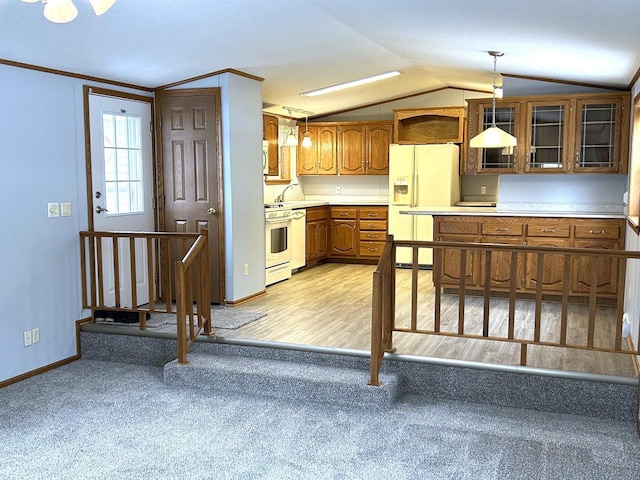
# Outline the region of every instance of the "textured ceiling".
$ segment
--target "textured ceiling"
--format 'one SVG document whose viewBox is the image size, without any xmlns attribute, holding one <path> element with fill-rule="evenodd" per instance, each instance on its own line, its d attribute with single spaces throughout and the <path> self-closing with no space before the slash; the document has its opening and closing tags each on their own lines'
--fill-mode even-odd
<svg viewBox="0 0 640 480">
<path fill-rule="evenodd" d="M 640 1 L 634 0 L 301 0 L 119 0 L 103 17 L 95 17 L 87 0 L 74 0 L 79 10 L 78 18 L 69 24 L 56 25 L 44 20 L 41 4 L 10 0 L 0 0 L 0 58 L 153 88 L 214 71 L 231 68 L 264 78 L 263 99 L 267 110 L 283 114 L 282 104 L 321 114 L 447 86 L 490 91 L 493 63 L 486 50 L 504 51 L 506 55 L 498 60 L 499 72 L 626 88 L 640 65 Z M 403 75 L 366 86 L 312 98 L 297 95 L 301 92 L 398 69 Z"/>
</svg>

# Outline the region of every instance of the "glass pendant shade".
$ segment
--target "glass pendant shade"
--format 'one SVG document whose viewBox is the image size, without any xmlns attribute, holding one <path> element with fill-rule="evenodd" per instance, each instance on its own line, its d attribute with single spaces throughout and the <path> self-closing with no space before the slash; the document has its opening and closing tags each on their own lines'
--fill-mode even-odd
<svg viewBox="0 0 640 480">
<path fill-rule="evenodd" d="M 90 0 L 90 3 L 96 15 L 99 16 L 103 14 L 110 9 L 115 2 L 115 0 Z"/>
<path fill-rule="evenodd" d="M 496 126 L 492 126 L 474 137 L 470 141 L 470 147 L 475 148 L 492 148 L 511 147 L 517 145 L 517 139 L 505 131 Z"/>
<path fill-rule="evenodd" d="M 310 139 L 309 132 L 305 132 L 304 136 L 303 134 L 302 145 L 304 147 L 310 147 L 312 144 L 311 137 Z"/>
<path fill-rule="evenodd" d="M 296 146 L 298 145 L 298 141 L 296 137 L 293 132 L 293 131 L 290 130 L 290 132 L 287 138 L 286 143 L 287 146 Z"/>
<path fill-rule="evenodd" d="M 77 17 L 78 13 L 77 9 L 71 0 L 47 0 L 44 9 L 44 15 L 46 19 L 54 23 L 66 23 L 72 21 Z"/>
</svg>

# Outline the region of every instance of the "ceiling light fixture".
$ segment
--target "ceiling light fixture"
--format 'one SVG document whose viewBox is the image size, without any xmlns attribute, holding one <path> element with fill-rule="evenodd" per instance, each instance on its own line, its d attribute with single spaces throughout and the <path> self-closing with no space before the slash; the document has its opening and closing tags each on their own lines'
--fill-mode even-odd
<svg viewBox="0 0 640 480">
<path fill-rule="evenodd" d="M 496 92 L 497 88 L 496 81 L 496 71 L 497 57 L 505 55 L 504 53 L 495 51 L 489 51 L 488 54 L 494 57 L 493 83 L 492 119 L 491 127 L 485 130 L 471 139 L 469 145 L 472 148 L 495 148 L 512 147 L 517 145 L 517 139 L 505 131 L 496 126 L 495 112 L 496 108 Z"/>
<path fill-rule="evenodd" d="M 288 110 L 289 115 L 290 119 L 289 118 L 290 123 L 289 124 L 289 133 L 286 140 L 286 146 L 290 146 L 289 147 L 298 145 L 298 141 L 296 136 L 293 131 L 291 123 L 293 120 L 291 114 L 291 109 L 286 107 L 282 107 Z"/>
<path fill-rule="evenodd" d="M 305 131 L 303 135 L 302 144 L 303 147 L 308 147 L 312 146 L 312 142 L 310 137 L 310 133 L 308 130 L 308 116 L 305 116 Z"/>
<path fill-rule="evenodd" d="M 402 74 L 398 71 L 393 71 L 382 74 L 369 77 L 362 79 L 344 83 L 331 86 L 315 90 L 300 93 L 300 95 L 307 96 L 315 96 L 319 95 L 333 92 L 353 87 L 358 86 L 377 81 L 397 76 Z"/>
<path fill-rule="evenodd" d="M 303 135 L 302 144 L 303 147 L 310 147 L 312 143 L 308 129 L 308 117 L 314 114 L 313 112 L 286 106 L 281 107 L 289 112 L 290 121 L 294 119 L 293 118 L 291 112 L 299 113 L 305 116 L 305 131 Z M 290 129 L 285 145 L 290 146 L 297 146 L 298 142 L 296 136 L 293 134 L 291 124 Z"/>
<path fill-rule="evenodd" d="M 30 3 L 35 3 L 41 1 L 44 5 L 44 15 L 46 19 L 54 23 L 66 23 L 72 21 L 77 17 L 78 11 L 72 0 L 22 0 L 23 2 Z M 89 0 L 89 1 L 96 15 L 100 16 L 109 10 L 116 0 Z"/>
</svg>

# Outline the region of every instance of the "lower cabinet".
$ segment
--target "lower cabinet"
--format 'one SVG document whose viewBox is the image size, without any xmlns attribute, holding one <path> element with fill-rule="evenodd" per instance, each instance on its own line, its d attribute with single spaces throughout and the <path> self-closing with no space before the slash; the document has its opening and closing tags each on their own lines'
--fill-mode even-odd
<svg viewBox="0 0 640 480">
<path fill-rule="evenodd" d="M 435 240 L 446 242 L 507 244 L 567 248 L 587 248 L 616 250 L 624 247 L 624 220 L 605 219 L 453 216 L 436 216 L 434 226 Z M 565 255 L 544 253 L 542 272 L 538 272 L 538 254 L 517 254 L 516 275 L 516 287 L 519 292 L 535 293 L 538 287 L 538 282 L 542 282 L 542 293 L 562 294 L 564 286 Z M 585 257 L 571 257 L 571 277 L 569 281 L 569 293 L 575 295 L 588 295 L 594 278 L 590 259 Z M 485 288 L 487 254 L 477 250 L 466 250 L 465 273 L 465 287 L 471 290 Z M 511 283 L 512 252 L 491 252 L 491 288 L 500 291 L 509 291 Z M 614 296 L 617 292 L 618 271 L 617 262 L 607 258 L 600 258 L 597 263 L 597 295 Z M 441 277 L 442 286 L 459 288 L 462 267 L 459 250 L 444 249 L 443 254 Z"/>
<path fill-rule="evenodd" d="M 312 207 L 307 209 L 306 223 L 306 262 L 308 263 L 324 259 L 328 254 L 328 219 L 329 211 L 328 207 Z"/>
<path fill-rule="evenodd" d="M 338 206 L 330 208 L 331 214 L 330 236 L 331 240 L 330 257 L 334 258 L 357 259 L 375 259 L 381 255 L 386 238 L 388 209 L 386 206 Z"/>
</svg>

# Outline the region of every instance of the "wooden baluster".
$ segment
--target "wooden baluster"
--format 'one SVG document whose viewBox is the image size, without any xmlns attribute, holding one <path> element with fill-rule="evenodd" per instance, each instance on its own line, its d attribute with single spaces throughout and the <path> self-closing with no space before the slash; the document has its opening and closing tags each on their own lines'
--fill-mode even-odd
<svg viewBox="0 0 640 480">
<path fill-rule="evenodd" d="M 169 314 L 173 312 L 172 300 L 173 301 L 172 281 L 176 274 L 172 274 L 171 269 L 172 264 L 171 259 L 172 254 L 171 241 L 170 239 L 166 239 L 163 243 L 164 243 L 166 249 L 166 253 L 165 257 L 162 262 L 167 267 L 164 269 L 166 272 L 166 284 L 164 290 L 163 288 L 165 298 L 166 310 Z"/>
<path fill-rule="evenodd" d="M 177 330 L 177 359 L 179 364 L 187 364 L 187 355 L 186 324 L 185 311 L 186 307 L 185 302 L 186 295 L 185 284 L 185 277 L 186 277 L 183 264 L 179 260 L 175 264 L 175 280 L 178 290 L 176 293 L 176 308 Z"/>
<path fill-rule="evenodd" d="M 97 304 L 97 295 L 96 286 L 97 282 L 96 271 L 96 238 L 91 232 L 88 237 L 89 243 L 89 269 L 90 287 L 91 291 L 90 294 L 91 308 L 95 308 Z"/>
<path fill-rule="evenodd" d="M 489 333 L 490 302 L 491 290 L 492 251 L 487 249 L 485 260 L 485 284 L 484 293 L 483 316 L 483 325 L 482 336 L 487 337 Z"/>
<path fill-rule="evenodd" d="M 417 313 L 418 305 L 417 307 L 418 285 L 418 271 L 419 251 L 418 247 L 413 246 L 412 249 L 412 264 L 411 297 L 411 330 L 415 331 L 417 328 Z"/>
<path fill-rule="evenodd" d="M 96 244 L 97 267 L 98 289 L 98 307 L 104 307 L 104 287 L 103 258 L 102 247 L 103 237 L 98 237 Z"/>
<path fill-rule="evenodd" d="M 511 255 L 510 274 L 509 308 L 508 327 L 508 339 L 514 339 L 515 333 L 515 315 L 516 299 L 517 277 L 517 267 L 518 253 L 514 251 Z"/>
<path fill-rule="evenodd" d="M 594 345 L 596 312 L 596 308 L 598 281 L 598 270 L 599 256 L 595 255 L 591 255 L 591 282 L 590 289 L 588 330 L 587 341 L 587 347 L 593 347 Z"/>
<path fill-rule="evenodd" d="M 560 345 L 566 345 L 567 339 L 568 311 L 569 297 L 570 285 L 572 277 L 571 268 L 571 255 L 564 255 L 563 284 L 561 320 L 560 339 Z"/>
<path fill-rule="evenodd" d="M 132 302 L 131 306 L 134 310 L 137 309 L 138 304 L 137 299 L 137 282 L 136 259 L 136 253 L 135 236 L 129 236 L 130 263 L 131 293 L 131 298 Z M 145 326 L 142 321 L 140 324 L 140 329 L 144 330 Z"/>
<path fill-rule="evenodd" d="M 443 253 L 442 249 L 434 249 L 434 263 L 432 273 L 434 277 L 434 332 L 440 332 L 441 321 L 442 281 L 441 275 L 442 273 L 442 257 Z"/>
<path fill-rule="evenodd" d="M 626 259 L 622 257 L 617 258 L 618 266 L 618 281 L 617 304 L 615 334 L 615 344 L 614 346 L 615 350 L 622 350 L 622 331 L 624 308 L 625 287 L 624 289 L 626 274 Z"/>
<path fill-rule="evenodd" d="M 113 249 L 113 261 L 114 283 L 115 305 L 116 309 L 121 307 L 120 289 L 120 282 L 119 259 L 119 237 L 114 235 L 112 239 Z"/>
<path fill-rule="evenodd" d="M 87 283 L 86 278 L 87 274 L 86 267 L 86 252 L 85 247 L 86 237 L 82 234 L 80 234 L 80 254 L 81 266 L 80 264 L 81 272 L 81 280 L 82 308 L 84 309 L 89 308 L 88 304 L 87 293 Z"/>
<path fill-rule="evenodd" d="M 466 256 L 467 252 L 466 249 L 460 249 L 460 264 L 459 297 L 458 327 L 458 335 L 464 335 L 464 323 L 465 307 L 466 273 Z"/>
<path fill-rule="evenodd" d="M 373 275 L 372 313 L 371 342 L 370 371 L 370 376 L 369 385 L 376 386 L 380 386 L 379 377 L 379 373 L 380 365 L 383 353 L 382 328 L 382 296 L 381 292 L 382 288 L 382 276 L 380 272 L 376 271 Z"/>
<path fill-rule="evenodd" d="M 155 293 L 154 288 L 155 280 L 154 269 L 154 257 L 153 244 L 154 246 L 153 238 L 150 236 L 146 238 L 147 252 L 147 257 L 146 261 L 148 281 L 148 288 L 149 308 L 150 312 L 155 312 Z"/>
<path fill-rule="evenodd" d="M 541 322 L 542 300 L 542 292 L 544 268 L 544 254 L 538 251 L 537 255 L 536 286 L 535 309 L 534 332 L 534 341 L 539 343 L 541 334 Z"/>
</svg>

